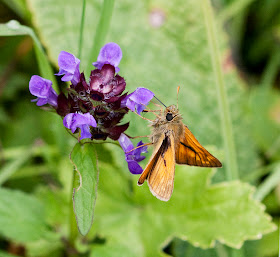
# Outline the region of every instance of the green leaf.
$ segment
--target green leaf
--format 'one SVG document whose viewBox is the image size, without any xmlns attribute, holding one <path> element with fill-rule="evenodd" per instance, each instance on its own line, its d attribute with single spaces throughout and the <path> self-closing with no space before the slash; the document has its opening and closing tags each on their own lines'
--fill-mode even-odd
<svg viewBox="0 0 280 257">
<path fill-rule="evenodd" d="M 213 173 L 208 169 L 184 167 L 180 166 L 176 167 L 175 185 L 173 195 L 169 202 L 161 202 L 150 193 L 146 184 L 142 187 L 137 187 L 137 177 L 133 181 L 133 188 L 131 193 L 123 182 L 123 177 L 119 172 L 113 171 L 101 165 L 99 189 L 99 197 L 95 209 L 95 229 L 97 234 L 116 242 L 128 248 L 139 256 L 162 256 L 160 249 L 175 236 L 187 240 L 196 246 L 203 248 L 213 247 L 216 240 L 231 247 L 240 248 L 245 240 L 252 239 L 259 239 L 261 235 L 275 230 L 276 226 L 271 222 L 271 218 L 263 212 L 265 207 L 251 197 L 255 189 L 247 184 L 238 181 L 209 185 L 210 179 Z M 118 187 L 111 188 L 109 185 L 112 175 Z M 105 248 L 110 246 L 110 242 L 104 245 Z"/>
<path fill-rule="evenodd" d="M 35 50 L 36 55 L 40 71 L 43 77 L 52 81 L 53 83 L 53 88 L 59 93 L 58 89 L 55 77 L 54 77 L 52 69 L 45 54 L 41 44 L 37 37 L 32 29 L 26 26 L 22 25 L 17 21 L 13 20 L 12 20 L 5 24 L 0 24 L 0 36 L 11 36 L 28 35 L 33 39 Z"/>
<path fill-rule="evenodd" d="M 7 189 L 1 188 L 0 191 L 0 233 L 4 236 L 18 242 L 28 242 L 37 240 L 43 237 L 47 231 L 45 220 L 44 211 L 44 206 L 35 198 L 22 192 L 18 191 L 14 191 Z"/>
<path fill-rule="evenodd" d="M 89 231 L 91 227 L 93 221 L 95 201 L 96 202 L 99 171 L 98 169 L 97 156 L 94 144 L 83 144 L 77 143 L 74 148 L 71 154 L 71 159 L 75 167 L 76 172 L 78 172 L 79 176 L 79 186 L 74 189 L 73 202 L 74 210 L 78 227 L 81 234 L 86 235 Z"/>
</svg>

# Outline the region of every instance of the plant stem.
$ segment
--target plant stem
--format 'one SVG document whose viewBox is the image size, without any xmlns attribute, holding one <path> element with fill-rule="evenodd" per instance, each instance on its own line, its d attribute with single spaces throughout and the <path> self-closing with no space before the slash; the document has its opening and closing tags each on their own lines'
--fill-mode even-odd
<svg viewBox="0 0 280 257">
<path fill-rule="evenodd" d="M 258 201 L 262 201 L 279 183 L 280 181 L 280 165 L 277 165 L 272 173 L 267 177 L 263 183 L 261 183 L 257 189 L 257 190 L 254 195 L 254 198 L 258 200 Z"/>
<path fill-rule="evenodd" d="M 218 40 L 212 8 L 210 0 L 204 0 L 202 5 L 207 33 L 213 69 L 214 71 L 216 83 L 216 87 L 219 105 L 222 133 L 223 131 L 223 138 L 226 155 L 226 176 L 228 181 L 238 179 L 239 177 L 238 173 L 238 169 L 235 146 L 234 141 L 233 134 L 231 117 L 224 80 L 221 65 L 219 50 Z M 243 250 L 230 249 L 231 257 L 243 257 Z"/>
<path fill-rule="evenodd" d="M 219 52 L 217 35 L 215 27 L 212 7 L 209 0 L 204 0 L 203 9 L 206 27 L 207 29 L 208 41 L 210 49 L 211 55 L 212 64 L 214 71 L 216 83 L 217 94 L 218 98 L 222 130 L 226 155 L 226 164 L 227 180 L 233 180 L 238 179 L 238 167 L 236 157 L 236 153 L 233 135 L 231 116 L 229 109 L 229 106 L 222 71 Z"/>
<path fill-rule="evenodd" d="M 263 87 L 270 88 L 273 86 L 273 83 L 276 77 L 280 63 L 280 50 L 277 46 L 272 53 L 269 60 L 268 64 L 263 74 L 261 84 Z"/>
<path fill-rule="evenodd" d="M 93 45 L 91 49 L 90 56 L 90 60 L 96 60 L 98 56 L 100 48 L 102 47 L 104 43 L 109 30 L 114 6 L 114 0 L 104 0 L 101 14 L 98 25 L 97 26 L 96 32 Z M 86 69 L 86 74 L 89 74 L 92 67 L 92 63 L 89 63 Z"/>
<path fill-rule="evenodd" d="M 84 28 L 85 14 L 86 4 L 86 0 L 83 0 L 83 4 L 81 17 L 80 32 L 79 38 L 78 55 L 78 59 L 81 59 L 82 48 L 83 42 L 83 36 Z"/>
</svg>

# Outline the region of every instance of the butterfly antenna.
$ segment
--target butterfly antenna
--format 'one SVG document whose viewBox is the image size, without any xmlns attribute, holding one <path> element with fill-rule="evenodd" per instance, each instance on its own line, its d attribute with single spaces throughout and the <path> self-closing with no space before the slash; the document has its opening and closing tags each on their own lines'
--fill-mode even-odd
<svg viewBox="0 0 280 257">
<path fill-rule="evenodd" d="M 155 95 L 154 98 L 158 100 L 166 109 L 168 107 L 162 103 Z"/>
<path fill-rule="evenodd" d="M 177 89 L 177 110 L 178 108 L 178 96 L 180 88 L 180 86 L 178 86 Z"/>
</svg>

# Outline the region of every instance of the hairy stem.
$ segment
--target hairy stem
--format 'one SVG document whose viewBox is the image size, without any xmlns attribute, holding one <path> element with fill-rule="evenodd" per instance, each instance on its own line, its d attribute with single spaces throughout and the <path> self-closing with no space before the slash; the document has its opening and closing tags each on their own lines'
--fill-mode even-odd
<svg viewBox="0 0 280 257">
<path fill-rule="evenodd" d="M 80 32 L 79 38 L 78 55 L 78 59 L 81 59 L 82 48 L 83 42 L 83 36 L 84 28 L 85 14 L 86 4 L 86 0 L 83 0 L 83 4 L 81 17 Z"/>
<path fill-rule="evenodd" d="M 227 95 L 222 71 L 219 51 L 218 46 L 218 41 L 213 14 L 212 6 L 209 0 L 204 0 L 203 9 L 206 27 L 207 29 L 208 41 L 210 49 L 212 64 L 214 71 L 215 78 L 216 82 L 216 87 L 219 105 L 220 114 L 221 122 L 221 126 L 222 130 L 226 156 L 226 164 L 227 180 L 233 180 L 238 179 L 238 168 L 236 156 L 236 152 L 233 134 L 232 124 Z"/>
</svg>

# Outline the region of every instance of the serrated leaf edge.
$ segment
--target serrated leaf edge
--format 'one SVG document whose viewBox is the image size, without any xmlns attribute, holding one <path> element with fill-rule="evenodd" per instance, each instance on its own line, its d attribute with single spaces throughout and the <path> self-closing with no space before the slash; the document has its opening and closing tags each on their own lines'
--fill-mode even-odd
<svg viewBox="0 0 280 257">
<path fill-rule="evenodd" d="M 200 242 L 191 240 L 186 236 L 181 234 L 177 234 L 175 233 L 172 237 L 171 235 L 172 238 L 176 236 L 183 240 L 187 241 L 193 244 L 194 246 L 199 247 L 203 249 L 213 248 L 215 245 L 216 241 L 218 241 L 229 246 L 233 248 L 240 249 L 243 245 L 246 240 L 254 240 L 261 239 L 264 234 L 267 234 L 272 232 L 276 230 L 277 229 L 277 225 L 273 223 L 272 224 L 272 228 L 267 230 L 262 233 L 259 233 L 255 235 L 249 236 L 244 236 L 240 239 L 240 243 L 236 244 L 232 244 L 232 243 L 228 241 L 218 237 L 218 238 L 212 240 L 209 245 L 207 244 L 201 244 Z M 263 213 L 266 220 L 272 222 L 272 217 L 264 212 L 266 208 L 265 205 L 255 199 L 254 198 L 253 196 L 256 190 L 257 189 L 253 186 L 247 183 L 243 182 L 239 180 L 227 182 L 221 182 L 217 184 L 211 185 L 210 183 L 211 179 L 215 173 L 215 171 L 211 171 L 208 180 L 207 178 L 206 186 L 208 190 L 209 188 L 214 189 L 220 187 L 226 187 L 234 185 L 239 186 L 244 186 L 249 188 L 250 192 L 247 199 L 254 202 L 260 209 Z"/>
</svg>

